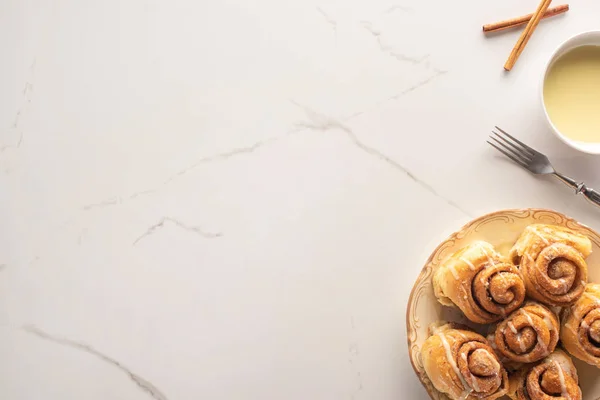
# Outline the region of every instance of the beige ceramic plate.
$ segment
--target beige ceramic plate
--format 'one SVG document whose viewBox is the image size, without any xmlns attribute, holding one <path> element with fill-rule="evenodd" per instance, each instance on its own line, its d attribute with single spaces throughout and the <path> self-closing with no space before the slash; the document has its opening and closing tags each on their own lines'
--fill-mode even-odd
<svg viewBox="0 0 600 400">
<path fill-rule="evenodd" d="M 496 247 L 501 253 L 506 254 L 526 226 L 533 223 L 544 223 L 565 226 L 587 235 L 593 243 L 593 253 L 587 260 L 591 282 L 600 282 L 600 235 L 591 229 L 555 211 L 539 209 L 526 209 L 524 210 L 504 210 L 485 215 L 472 221 L 441 243 L 430 256 L 415 283 L 408 302 L 407 311 L 407 334 L 410 359 L 416 373 L 432 399 L 439 400 L 448 400 L 446 396 L 438 392 L 431 384 L 424 371 L 420 355 L 420 349 L 427 335 L 427 328 L 431 323 L 441 320 L 449 320 L 465 323 L 480 331 L 482 326 L 477 326 L 465 320 L 461 314 L 439 304 L 435 298 L 431 282 L 431 277 L 441 261 L 460 248 L 476 240 L 486 240 Z M 575 360 L 578 369 L 584 400 L 600 399 L 600 370 Z"/>
</svg>

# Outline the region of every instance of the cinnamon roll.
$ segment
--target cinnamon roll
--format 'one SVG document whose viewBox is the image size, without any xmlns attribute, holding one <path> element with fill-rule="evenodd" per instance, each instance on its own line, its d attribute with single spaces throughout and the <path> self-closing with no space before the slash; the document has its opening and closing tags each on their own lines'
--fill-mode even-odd
<svg viewBox="0 0 600 400">
<path fill-rule="evenodd" d="M 523 280 L 517 268 L 496 252 L 491 244 L 483 241 L 477 241 L 459 250 L 442 263 L 436 271 L 433 277 L 433 284 L 436 297 L 441 304 L 459 308 L 471 322 L 483 324 L 497 322 L 518 308 L 524 301 L 526 292 Z"/>
<path fill-rule="evenodd" d="M 486 338 L 491 347 L 494 351 L 498 357 L 503 366 L 506 370 L 510 378 L 512 373 L 518 371 L 523 367 L 523 363 L 518 362 L 510 360 L 506 357 L 499 351 L 495 341 L 495 333 L 497 325 L 489 325 L 490 331 L 487 335 Z"/>
<path fill-rule="evenodd" d="M 509 397 L 514 400 L 582 400 L 582 395 L 581 390 L 578 384 L 579 380 L 575 366 L 569 356 L 561 350 L 557 350 L 538 363 L 526 366 L 510 378 L 510 382 Z"/>
<path fill-rule="evenodd" d="M 447 324 L 440 327 L 434 327 L 431 331 L 432 335 L 425 341 L 421 349 L 421 355 L 424 368 L 434 387 L 439 391 L 446 394 L 451 400 L 497 399 L 507 394 L 509 381 L 507 373 L 496 355 L 483 336 L 465 329 L 456 329 L 455 325 Z"/>
<path fill-rule="evenodd" d="M 590 239 L 583 235 L 564 227 L 540 224 L 535 224 L 527 227 L 511 250 L 510 257 L 514 264 L 518 264 L 526 286 L 528 296 L 545 304 L 556 306 L 565 306 L 573 303 L 582 295 L 588 280 L 587 264 L 584 259 L 591 253 L 592 247 Z"/>
<path fill-rule="evenodd" d="M 559 320 L 556 314 L 545 306 L 535 302 L 528 302 L 520 309 L 515 311 L 497 326 L 494 335 L 494 342 L 496 351 L 508 360 L 519 363 L 531 363 L 539 361 L 554 351 L 558 342 L 560 329 Z"/>
<path fill-rule="evenodd" d="M 575 357 L 587 363 L 600 368 L 600 284 L 588 284 L 582 297 L 574 304 L 564 310 L 561 332 L 561 340 L 566 350 Z"/>
</svg>

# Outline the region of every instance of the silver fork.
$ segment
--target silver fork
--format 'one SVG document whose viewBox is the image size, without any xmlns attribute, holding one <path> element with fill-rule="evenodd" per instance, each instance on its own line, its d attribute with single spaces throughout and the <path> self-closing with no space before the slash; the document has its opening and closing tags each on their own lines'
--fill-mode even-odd
<svg viewBox="0 0 600 400">
<path fill-rule="evenodd" d="M 522 167 L 537 175 L 553 175 L 559 179 L 568 186 L 574 189 L 576 194 L 583 194 L 585 198 L 594 204 L 600 207 L 600 193 L 588 187 L 582 182 L 578 182 L 567 176 L 556 171 L 550 162 L 547 156 L 537 151 L 509 134 L 497 126 L 494 127 L 500 132 L 492 131 L 493 135 L 489 135 L 492 141 L 486 141 L 492 146 Z"/>
</svg>

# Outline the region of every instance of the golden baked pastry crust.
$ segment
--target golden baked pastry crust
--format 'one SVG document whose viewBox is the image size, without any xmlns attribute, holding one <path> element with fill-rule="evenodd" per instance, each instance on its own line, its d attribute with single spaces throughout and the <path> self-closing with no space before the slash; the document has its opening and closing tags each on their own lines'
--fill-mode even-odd
<svg viewBox="0 0 600 400">
<path fill-rule="evenodd" d="M 586 286 L 584 294 L 572 305 L 564 310 L 561 327 L 561 340 L 566 350 L 575 357 L 589 364 L 600 368 L 600 284 L 591 283 Z"/>
<path fill-rule="evenodd" d="M 421 350 L 421 356 L 424 368 L 434 387 L 439 391 L 447 394 L 450 399 L 457 400 L 469 400 L 480 399 L 493 400 L 504 396 L 508 390 L 508 374 L 485 338 L 477 333 L 464 329 L 457 329 L 451 323 L 432 329 L 432 334 L 424 343 Z"/>
<path fill-rule="evenodd" d="M 555 306 L 565 306 L 573 303 L 582 295 L 588 280 L 587 266 L 585 259 L 592 252 L 592 245 L 590 239 L 583 235 L 564 227 L 540 224 L 532 224 L 525 229 L 511 250 L 509 256 L 514 263 L 518 264 L 526 287 L 528 296 L 542 303 Z"/>
<path fill-rule="evenodd" d="M 433 277 L 433 284 L 436 297 L 442 305 L 458 307 L 470 321 L 481 324 L 492 323 L 500 320 L 518 308 L 523 302 L 525 298 L 525 285 L 518 269 L 506 259 L 496 252 L 491 244 L 483 241 L 477 241 L 463 248 L 452 255 L 439 266 Z"/>
<path fill-rule="evenodd" d="M 542 400 L 553 399 L 560 400 L 564 399 L 577 400 L 581 400 L 582 396 L 577 371 L 570 357 L 564 351 L 557 350 L 543 360 L 535 364 L 525 365 L 520 371 L 510 376 L 510 386 L 508 396 L 514 400 Z"/>
<path fill-rule="evenodd" d="M 511 361 L 521 363 L 531 363 L 539 361 L 551 354 L 555 349 L 559 339 L 560 329 L 559 319 L 555 313 L 544 305 L 534 302 L 527 302 L 523 307 L 515 311 L 497 326 L 494 335 L 495 349 L 505 358 Z"/>
</svg>

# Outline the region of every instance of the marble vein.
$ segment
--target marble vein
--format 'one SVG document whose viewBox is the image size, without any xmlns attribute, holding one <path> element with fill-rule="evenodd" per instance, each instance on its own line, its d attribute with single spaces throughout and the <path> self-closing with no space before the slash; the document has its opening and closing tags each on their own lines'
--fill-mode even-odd
<svg viewBox="0 0 600 400">
<path fill-rule="evenodd" d="M 162 185 L 167 186 L 181 177 L 201 166 L 209 163 L 228 160 L 237 156 L 252 153 L 263 147 L 280 141 L 289 136 L 297 133 L 304 129 L 316 129 L 311 123 L 305 126 L 302 122 L 296 124 L 296 129 L 287 132 L 283 135 L 269 138 L 258 141 L 248 146 L 236 148 L 225 152 L 203 157 L 189 165 L 176 172 L 163 181 Z M 118 205 L 144 195 L 152 194 L 160 190 L 158 186 L 154 188 L 140 191 L 124 197 L 114 197 L 103 200 L 96 203 L 91 203 L 83 206 L 84 211 Z M 379 106 L 386 101 L 397 99 L 426 85 L 448 72 L 444 70 L 434 69 L 435 73 L 431 76 L 407 88 L 398 94 L 391 97 L 377 104 L 375 108 Z M 397 164 L 393 160 L 377 151 L 366 146 L 359 141 L 355 140 L 362 149 L 374 155 L 378 153 L 383 160 L 392 165 Z M 352 114 L 344 118 L 345 122 L 368 112 L 364 110 Z M 407 171 L 404 167 L 396 166 L 396 168 L 402 169 L 412 178 L 413 174 Z M 306 111 L 304 107 L 293 101 L 292 103 Z M 352 138 L 353 133 L 348 133 L 346 126 L 343 130 Z"/>
<path fill-rule="evenodd" d="M 400 93 L 390 97 L 389 100 L 394 100 L 399 98 L 420 88 L 428 84 L 436 79 L 441 76 L 447 73 L 449 71 L 434 69 L 434 74 L 431 76 L 423 80 L 416 83 L 405 89 Z"/>
<path fill-rule="evenodd" d="M 201 165 L 215 161 L 219 161 L 226 160 L 234 156 L 251 153 L 257 149 L 277 140 L 279 138 L 271 138 L 260 141 L 258 141 L 251 145 L 246 147 L 235 148 L 226 152 L 206 157 L 201 158 L 189 166 L 184 168 L 172 175 L 163 182 L 163 186 L 169 184 L 176 179 Z"/>
<path fill-rule="evenodd" d="M 103 200 L 97 203 L 93 203 L 85 205 L 82 209 L 86 211 L 96 208 L 100 208 L 104 207 L 118 204 L 122 203 L 122 199 L 120 198 L 113 198 L 109 199 Z"/>
<path fill-rule="evenodd" d="M 16 143 L 3 145 L 0 146 L 0 153 L 1 153 L 10 148 L 18 148 L 21 146 L 23 139 L 23 133 L 20 126 L 21 125 L 21 121 L 26 110 L 32 101 L 34 86 L 34 80 L 37 58 L 34 59 L 29 69 L 29 77 L 26 82 L 22 91 L 23 97 L 23 102 L 17 111 L 11 129 L 18 132 L 18 138 Z"/>
<path fill-rule="evenodd" d="M 383 51 L 387 51 L 390 56 L 398 60 L 399 61 L 407 62 L 415 64 L 419 64 L 425 61 L 429 58 L 430 54 L 425 54 L 425 55 L 421 57 L 417 57 L 409 56 L 399 52 L 392 50 L 387 46 L 380 45 Z"/>
<path fill-rule="evenodd" d="M 348 348 L 349 352 L 349 363 L 353 368 L 356 373 L 356 387 L 351 395 L 351 399 L 355 399 L 360 393 L 363 389 L 363 382 L 360 370 L 357 363 L 354 362 L 359 359 L 360 353 L 358 343 L 356 336 L 355 324 L 353 315 L 350 319 L 353 339 Z"/>
<path fill-rule="evenodd" d="M 440 194 L 430 185 L 419 178 L 414 173 L 390 157 L 379 150 L 362 142 L 354 132 L 350 128 L 334 118 L 318 112 L 298 103 L 293 101 L 294 104 L 302 109 L 309 120 L 300 122 L 295 125 L 308 129 L 323 131 L 338 129 L 345 133 L 350 140 L 360 149 L 371 156 L 384 162 L 403 173 L 416 183 L 435 196 L 439 198 L 452 207 L 458 210 L 462 213 L 470 217 L 470 214 L 456 203 Z"/>
<path fill-rule="evenodd" d="M 184 168 L 178 171 L 163 181 L 162 185 L 167 186 L 189 172 L 205 164 L 213 162 L 226 160 L 232 157 L 239 155 L 251 153 L 257 149 L 271 143 L 281 139 L 281 137 L 274 137 L 258 141 L 249 146 L 236 148 L 225 152 L 201 158 Z M 94 203 L 86 204 L 82 208 L 85 212 L 96 208 L 103 208 L 118 205 L 142 196 L 148 195 L 159 191 L 159 187 L 155 187 L 147 190 L 140 191 L 124 197 L 113 197 Z"/>
<path fill-rule="evenodd" d="M 133 372 L 118 361 L 100 352 L 89 345 L 62 337 L 51 335 L 34 326 L 23 326 L 22 330 L 27 333 L 48 341 L 82 351 L 94 356 L 103 361 L 117 368 L 123 372 L 141 389 L 150 395 L 153 399 L 160 400 L 168 400 L 167 396 L 158 389 L 155 385 Z"/>
<path fill-rule="evenodd" d="M 224 235 L 220 232 L 209 232 L 204 230 L 200 227 L 188 225 L 176 219 L 169 217 L 163 217 L 160 221 L 152 225 L 147 229 L 145 233 L 139 236 L 133 243 L 134 246 L 142 240 L 148 236 L 151 235 L 161 228 L 168 222 L 174 225 L 179 228 L 192 232 L 204 238 L 209 239 L 218 238 Z"/>
<path fill-rule="evenodd" d="M 148 195 L 156 192 L 156 189 L 150 189 L 146 190 L 140 191 L 125 197 L 115 197 L 103 200 L 99 202 L 95 203 L 91 203 L 84 206 L 82 210 L 87 211 L 97 208 L 101 208 L 114 205 L 121 204 L 125 202 L 136 198 L 142 196 Z"/>
<path fill-rule="evenodd" d="M 411 12 L 414 10 L 410 7 L 397 4 L 391 6 L 384 11 L 385 14 L 389 14 L 394 12 L 397 11 L 407 12 Z"/>
<path fill-rule="evenodd" d="M 429 58 L 429 54 L 424 54 L 426 55 L 420 57 L 416 57 L 405 54 L 393 49 L 391 46 L 384 44 L 381 38 L 382 32 L 374 27 L 372 23 L 368 21 L 361 21 L 361 25 L 375 38 L 380 49 L 384 53 L 394 58 L 399 61 L 414 64 L 420 64 Z"/>
<path fill-rule="evenodd" d="M 322 15 L 325 20 L 332 28 L 335 35 L 337 36 L 337 23 L 335 19 L 334 19 L 320 7 L 316 7 L 317 12 Z"/>
</svg>

